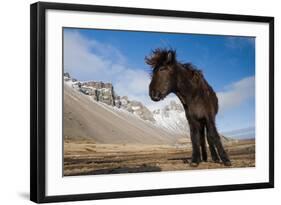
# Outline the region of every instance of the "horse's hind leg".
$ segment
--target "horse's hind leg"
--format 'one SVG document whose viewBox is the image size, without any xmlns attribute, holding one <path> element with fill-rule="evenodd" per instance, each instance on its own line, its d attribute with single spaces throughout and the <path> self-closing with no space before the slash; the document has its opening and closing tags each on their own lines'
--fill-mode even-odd
<svg viewBox="0 0 281 205">
<path fill-rule="evenodd" d="M 216 150 L 215 145 L 213 138 L 210 134 L 207 128 L 207 139 L 209 147 L 209 148 L 213 162 L 218 163 L 220 162 L 220 160 Z"/>
<path fill-rule="evenodd" d="M 202 160 L 206 162 L 207 160 L 207 152 L 206 147 L 205 132 L 205 126 L 202 122 L 201 124 L 200 133 L 200 142 L 201 146 Z"/>
<path fill-rule="evenodd" d="M 216 128 L 215 123 L 212 121 L 211 121 L 207 123 L 207 128 L 209 137 L 216 147 L 217 150 L 219 155 L 225 166 L 231 166 L 231 163 L 227 154 L 225 151 L 221 142 L 221 140 Z"/>
</svg>

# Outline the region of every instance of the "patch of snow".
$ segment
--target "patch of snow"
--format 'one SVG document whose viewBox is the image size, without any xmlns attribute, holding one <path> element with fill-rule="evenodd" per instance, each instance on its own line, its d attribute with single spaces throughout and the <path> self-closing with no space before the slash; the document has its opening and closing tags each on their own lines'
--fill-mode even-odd
<svg viewBox="0 0 281 205">
<path fill-rule="evenodd" d="M 154 113 L 154 118 L 156 121 L 155 125 L 159 127 L 161 127 L 169 131 L 170 132 L 177 134 L 185 134 L 189 133 L 189 126 L 187 120 L 185 116 L 185 112 L 183 111 L 179 112 L 178 110 L 166 110 L 162 109 Z"/>
<path fill-rule="evenodd" d="M 134 106 L 130 107 L 132 108 L 132 110 L 136 111 L 134 110 L 138 110 L 142 107 L 138 106 Z"/>
</svg>

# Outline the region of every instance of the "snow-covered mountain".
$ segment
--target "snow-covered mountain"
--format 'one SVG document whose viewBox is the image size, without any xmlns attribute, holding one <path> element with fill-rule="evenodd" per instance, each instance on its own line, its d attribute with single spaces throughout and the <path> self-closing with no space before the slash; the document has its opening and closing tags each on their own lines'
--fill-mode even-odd
<svg viewBox="0 0 281 205">
<path fill-rule="evenodd" d="M 161 109 L 157 109 L 153 111 L 153 116 L 155 120 L 155 124 L 159 127 L 166 129 L 170 132 L 177 134 L 182 134 L 186 135 L 189 131 L 189 126 L 187 121 L 186 118 L 184 110 L 181 104 L 176 102 L 172 99 L 168 104 Z"/>
</svg>

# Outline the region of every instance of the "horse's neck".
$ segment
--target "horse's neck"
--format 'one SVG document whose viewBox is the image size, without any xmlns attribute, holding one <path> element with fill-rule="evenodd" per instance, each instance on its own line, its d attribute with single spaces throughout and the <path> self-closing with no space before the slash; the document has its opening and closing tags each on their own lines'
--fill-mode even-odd
<svg viewBox="0 0 281 205">
<path fill-rule="evenodd" d="M 187 105 L 185 98 L 180 92 L 177 92 L 175 93 L 183 105 L 184 107 L 184 109 Z"/>
<path fill-rule="evenodd" d="M 189 102 L 191 101 L 192 93 L 191 94 L 192 86 L 191 88 L 192 84 L 190 82 L 190 76 L 188 72 L 190 72 L 185 68 L 179 67 L 177 81 L 177 88 L 175 93 L 180 100 L 184 106 L 188 106 Z"/>
</svg>

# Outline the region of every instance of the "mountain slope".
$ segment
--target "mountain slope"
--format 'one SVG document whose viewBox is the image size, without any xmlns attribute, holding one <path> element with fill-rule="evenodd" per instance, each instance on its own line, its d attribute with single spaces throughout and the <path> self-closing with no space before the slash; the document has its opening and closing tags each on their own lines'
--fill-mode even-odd
<svg viewBox="0 0 281 205">
<path fill-rule="evenodd" d="M 111 107 L 93 100 L 88 96 L 72 88 L 69 84 L 65 83 L 64 90 L 64 136 L 69 137 L 85 137 L 94 139 L 98 143 L 126 144 L 127 143 L 156 144 L 172 144 L 176 143 L 180 136 L 175 135 L 153 125 L 152 123 L 143 121 L 132 114 L 117 108 Z"/>
<path fill-rule="evenodd" d="M 190 132 L 189 131 L 189 126 L 187 121 L 186 118 L 184 110 L 181 104 L 177 103 L 176 102 L 172 100 L 165 106 L 161 109 L 154 110 L 153 113 L 153 118 L 154 116 L 156 126 L 160 127 L 172 133 L 185 135 Z"/>
</svg>

